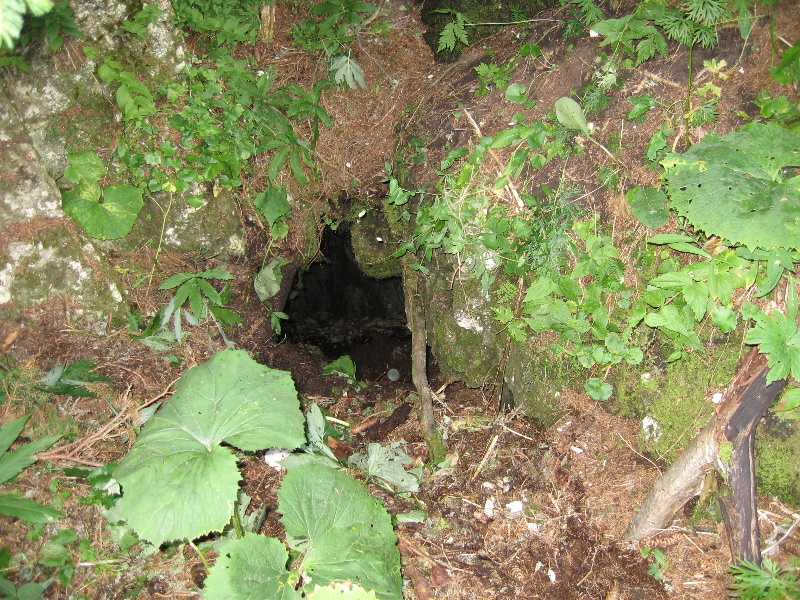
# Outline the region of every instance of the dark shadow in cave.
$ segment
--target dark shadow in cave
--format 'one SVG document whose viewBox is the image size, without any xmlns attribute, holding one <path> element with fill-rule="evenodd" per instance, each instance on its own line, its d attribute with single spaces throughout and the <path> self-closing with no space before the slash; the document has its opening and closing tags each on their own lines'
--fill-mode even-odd
<svg viewBox="0 0 800 600">
<path fill-rule="evenodd" d="M 405 303 L 401 277 L 378 280 L 367 276 L 358 267 L 352 247 L 350 231 L 343 225 L 336 230 L 327 227 L 322 235 L 321 251 L 322 259 L 317 260 L 306 270 L 297 274 L 284 311 L 290 316 L 283 329 L 290 342 L 317 346 L 328 359 L 335 359 L 347 353 L 352 357 L 358 369 L 358 377 L 372 381 L 384 376 L 389 369 L 397 369 L 402 380 L 410 382 L 410 358 L 411 336 L 406 324 Z"/>
</svg>

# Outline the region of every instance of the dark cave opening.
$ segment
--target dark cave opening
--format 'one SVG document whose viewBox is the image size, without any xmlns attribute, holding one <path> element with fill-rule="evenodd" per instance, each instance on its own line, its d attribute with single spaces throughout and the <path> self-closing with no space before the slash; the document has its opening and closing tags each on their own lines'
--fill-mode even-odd
<svg viewBox="0 0 800 600">
<path fill-rule="evenodd" d="M 355 361 L 360 379 L 375 380 L 385 375 L 391 369 L 398 369 L 402 380 L 411 381 L 410 360 L 411 335 L 406 324 L 404 292 L 401 278 L 374 279 L 365 275 L 358 266 L 352 247 L 350 230 L 342 224 L 338 229 L 326 228 L 323 233 L 319 257 L 307 270 L 298 272 L 284 310 L 289 317 L 282 328 L 290 342 L 317 347 L 331 361 L 347 353 Z"/>
</svg>

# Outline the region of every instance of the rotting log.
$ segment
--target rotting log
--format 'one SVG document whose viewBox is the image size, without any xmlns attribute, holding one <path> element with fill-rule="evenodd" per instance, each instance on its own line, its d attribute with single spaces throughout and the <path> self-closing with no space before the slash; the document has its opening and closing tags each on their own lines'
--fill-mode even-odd
<svg viewBox="0 0 800 600">
<path fill-rule="evenodd" d="M 434 397 L 427 375 L 427 342 L 425 312 L 422 302 L 424 297 L 423 290 L 424 283 L 418 272 L 411 268 L 410 262 L 407 258 L 404 262 L 403 282 L 408 326 L 412 334 L 412 378 L 420 399 L 420 407 L 418 412 L 421 432 L 428 448 L 431 461 L 436 462 L 444 458 L 446 450 L 444 443 L 436 426 L 433 403 Z"/>
<path fill-rule="evenodd" d="M 756 562 L 760 560 L 754 465 L 754 444 L 756 425 L 786 384 L 785 379 L 766 385 L 768 370 L 767 359 L 754 348 L 739 364 L 737 371 L 722 400 L 707 424 L 669 468 L 656 482 L 646 501 L 623 535 L 623 541 L 635 542 L 650 536 L 667 527 L 676 512 L 689 500 L 701 492 L 705 473 L 713 469 L 719 469 L 730 485 L 731 495 L 721 500 L 732 556 Z M 724 455 L 731 454 L 727 461 L 721 458 L 721 447 Z"/>
</svg>

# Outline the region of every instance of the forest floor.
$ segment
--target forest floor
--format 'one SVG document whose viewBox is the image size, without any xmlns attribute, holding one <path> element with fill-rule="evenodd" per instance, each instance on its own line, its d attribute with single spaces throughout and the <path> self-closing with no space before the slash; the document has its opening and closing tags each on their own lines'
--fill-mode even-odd
<svg viewBox="0 0 800 600">
<path fill-rule="evenodd" d="M 636 547 L 617 542 L 666 464 L 640 453 L 641 422 L 614 416 L 579 390 L 559 394 L 560 415 L 550 427 L 539 426 L 520 410 L 498 413 L 491 390 L 470 389 L 442 378 L 432 362 L 429 376 L 438 396 L 435 415 L 447 440 L 449 467 L 428 471 L 419 493 L 402 495 L 368 484 L 393 515 L 422 509 L 430 515 L 424 523 L 398 523 L 407 599 L 533 598 L 575 600 L 715 599 L 726 598 L 730 555 L 722 522 L 690 522 L 691 506 L 664 531 Z M 74 529 L 80 541 L 67 546 L 76 571 L 68 587 L 55 582 L 46 594 L 48 599 L 200 598 L 204 572 L 189 546 L 144 554 L 138 545 L 123 552 L 107 530 L 84 473 L 75 470 L 121 460 L 134 442 L 142 405 L 167 400 L 182 372 L 205 362 L 225 345 L 215 332 L 195 327 L 182 347 L 159 353 L 132 338 L 124 327 L 100 337 L 65 319 L 67 298 L 28 312 L 30 326 L 0 322 L 0 350 L 31 378 L 60 364 L 90 359 L 111 382 L 95 385 L 96 398 L 52 397 L 32 404 L 20 395 L 0 408 L 2 424 L 35 409 L 31 423 L 41 431 L 65 434 L 55 449 L 60 456 L 29 470 L 13 486 L 46 505 L 57 502 L 65 516 L 37 537 L 19 523 L 0 516 L 0 536 L 13 553 L 27 553 L 29 574 L 43 578 L 53 570 L 38 561 L 49 539 L 59 529 Z M 437 64 L 423 39 L 418 9 L 387 0 L 375 22 L 388 26 L 359 37 L 353 48 L 369 88 L 326 91 L 324 103 L 336 126 L 322 134 L 317 150 L 322 170 L 318 206 L 309 203 L 308 210 L 335 215 L 348 201 L 328 207 L 328 199 L 385 194 L 385 164 L 393 162 L 398 128 L 433 97 L 446 97 L 449 65 Z M 329 360 L 313 347 L 276 340 L 264 307 L 252 291 L 252 279 L 269 244 L 268 234 L 242 202 L 242 220 L 247 239 L 247 255 L 226 262 L 162 253 L 152 285 L 142 284 L 142 276 L 150 273 L 155 251 L 151 248 L 113 258 L 127 286 L 128 302 L 150 316 L 169 302 L 169 293 L 157 290 L 159 282 L 176 273 L 223 266 L 236 276 L 232 307 L 245 321 L 230 334 L 231 339 L 265 365 L 291 372 L 305 406 L 315 401 L 332 416 L 354 426 L 375 415 L 382 418 L 406 402 L 414 402 L 407 355 L 368 349 L 353 357 L 368 387 L 358 392 L 322 372 Z M 550 110 L 557 98 L 585 85 L 592 58 L 587 53 L 582 69 L 566 59 L 574 42 L 541 28 L 508 30 L 482 41 L 471 52 L 502 56 L 518 52 L 519 36 L 541 42 L 552 64 L 560 60 L 559 86 L 540 86 L 540 110 Z M 326 67 L 294 44 L 290 27 L 308 16 L 294 3 L 278 3 L 273 41 L 249 49 L 264 69 L 275 68 L 283 80 L 308 88 L 326 76 Z M 768 86 L 769 62 L 751 58 L 721 101 L 718 129 L 722 134 L 742 124 L 737 112 L 756 114 L 752 100 Z M 686 81 L 686 55 L 671 47 L 669 57 L 643 65 L 616 94 L 623 98 L 634 88 L 661 82 L 659 101 L 666 105 L 682 102 Z M 270 508 L 262 532 L 280 535 L 276 493 L 280 477 L 258 454 L 241 458 L 244 488 L 257 505 Z M 375 442 L 397 442 L 420 465 L 428 456 L 413 410 L 407 421 Z M 797 517 L 795 511 L 770 498 L 760 498 L 762 539 Z M 601 191 L 584 202 L 620 226 L 631 217 L 619 206 L 619 194 Z M 622 162 L 644 155 L 648 140 L 664 121 L 654 120 L 623 141 Z M 591 152 L 587 160 L 572 162 L 568 176 L 578 182 L 597 182 L 597 169 Z M 726 29 L 719 50 L 705 58 L 726 56 L 733 66 L 744 49 L 741 41 Z M 800 35 L 795 6 L 785 2 L 780 34 L 795 42 Z M 619 128 L 620 114 L 631 109 L 618 103 L 594 120 L 598 132 Z M 299 256 L 304 241 L 292 236 L 271 248 L 274 255 Z M 256 164 L 246 192 L 263 186 L 267 164 Z M 782 556 L 799 552 L 800 535 L 796 532 L 781 544 Z M 633 166 L 639 184 L 655 183 L 657 173 Z M 768 27 L 762 26 L 750 44 L 769 46 Z M 644 548 L 663 551 L 663 561 L 641 556 Z M 347 443 L 360 451 L 368 440 L 356 434 Z M 393 382 L 385 374 L 396 367 L 402 376 Z"/>
</svg>

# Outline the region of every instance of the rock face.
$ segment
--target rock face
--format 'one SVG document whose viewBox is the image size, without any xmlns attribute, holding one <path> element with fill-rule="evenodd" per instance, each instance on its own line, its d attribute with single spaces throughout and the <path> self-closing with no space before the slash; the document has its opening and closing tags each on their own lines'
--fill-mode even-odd
<svg viewBox="0 0 800 600">
<path fill-rule="evenodd" d="M 0 79 L 0 303 L 29 307 L 54 296 L 68 295 L 77 311 L 96 317 L 113 313 L 122 303 L 121 289 L 103 258 L 103 249 L 134 250 L 146 244 L 161 244 L 164 249 L 209 254 L 243 252 L 239 221 L 233 196 L 224 192 L 199 209 L 189 206 L 182 195 L 149 197 L 131 234 L 120 240 L 102 243 L 82 235 L 80 226 L 69 221 L 61 207 L 61 191 L 74 185 L 63 177 L 70 153 L 82 150 L 94 150 L 104 159 L 114 179 L 126 178 L 125 172 L 114 173 L 111 157 L 124 133 L 113 89 L 96 75 L 98 64 L 90 56 L 118 61 L 137 73 L 147 73 L 150 79 L 144 83 L 152 89 L 179 76 L 186 65 L 182 37 L 172 24 L 172 8 L 169 0 L 157 1 L 163 14 L 148 27 L 144 37 L 127 32 L 122 24 L 133 19 L 142 6 L 140 2 L 87 0 L 74 4 L 74 18 L 83 38 L 67 38 L 63 47 L 54 54 L 41 34 L 23 50 L 30 72 L 15 69 L 11 77 Z M 192 196 L 212 196 L 212 190 L 192 190 Z M 83 52 L 89 46 L 94 52 Z"/>
</svg>

